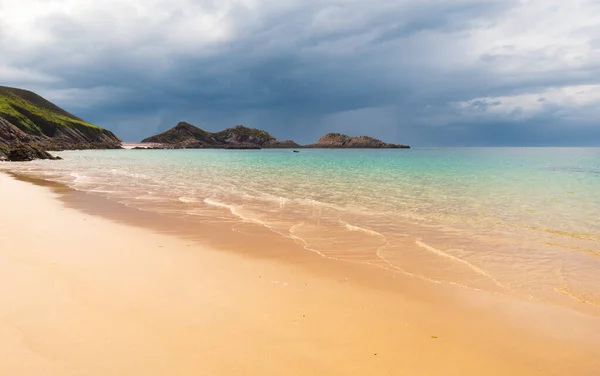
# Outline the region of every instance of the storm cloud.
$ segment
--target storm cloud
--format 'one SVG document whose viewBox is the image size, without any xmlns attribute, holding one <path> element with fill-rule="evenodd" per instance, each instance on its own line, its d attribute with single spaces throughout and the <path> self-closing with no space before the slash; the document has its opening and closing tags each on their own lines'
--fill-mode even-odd
<svg viewBox="0 0 600 376">
<path fill-rule="evenodd" d="M 452 0 L 444 1 L 422 0 L 334 0 L 285 0 L 277 1 L 243 0 L 218 1 L 198 0 L 60 0 L 56 1 L 0 0 L 0 84 L 31 89 L 91 122 L 106 127 L 125 140 L 133 142 L 184 120 L 212 131 L 237 124 L 266 129 L 278 138 L 310 143 L 327 131 L 374 135 L 388 141 L 424 145 L 599 145 L 600 135 L 600 3 L 593 0 L 556 1 L 552 0 Z"/>
</svg>

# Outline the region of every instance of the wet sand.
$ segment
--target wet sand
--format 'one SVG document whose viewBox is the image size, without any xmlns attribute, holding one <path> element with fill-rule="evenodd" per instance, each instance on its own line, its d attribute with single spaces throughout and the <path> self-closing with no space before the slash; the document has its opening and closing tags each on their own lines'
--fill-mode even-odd
<svg viewBox="0 0 600 376">
<path fill-rule="evenodd" d="M 44 187 L 0 174 L 0 366 L 1 375 L 314 375 L 318 374 L 339 375 L 600 375 L 600 318 L 568 309 L 423 281 L 374 268 L 325 259 L 249 223 L 234 228 L 216 224 L 194 227 L 181 221 L 135 210 L 51 183 Z"/>
</svg>

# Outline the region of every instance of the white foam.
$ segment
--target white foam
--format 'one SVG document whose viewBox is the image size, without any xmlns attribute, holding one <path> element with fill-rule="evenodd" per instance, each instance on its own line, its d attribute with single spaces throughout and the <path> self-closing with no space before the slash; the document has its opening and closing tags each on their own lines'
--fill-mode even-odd
<svg viewBox="0 0 600 376">
<path fill-rule="evenodd" d="M 452 255 L 442 251 L 436 248 L 421 241 L 421 238 L 414 241 L 418 246 L 438 256 L 450 259 L 454 261 L 465 265 L 473 271 L 490 279 L 497 285 L 501 287 L 505 287 L 497 281 L 493 276 L 486 271 L 474 265 L 468 261 Z"/>
<path fill-rule="evenodd" d="M 197 199 L 188 197 L 179 197 L 178 200 L 184 203 L 191 203 L 200 202 Z"/>
<path fill-rule="evenodd" d="M 86 178 L 87 178 L 87 176 L 78 174 L 78 173 L 73 172 L 69 174 L 71 175 L 70 176 L 74 178 L 73 182 L 77 182 Z"/>
<path fill-rule="evenodd" d="M 341 222 L 345 227 L 348 231 L 361 232 L 365 233 L 371 236 L 376 236 L 385 238 L 386 237 L 382 234 L 378 232 L 365 228 L 353 225 L 349 223 L 341 221 Z"/>
<path fill-rule="evenodd" d="M 266 223 L 258 219 L 246 216 L 239 212 L 239 210 L 236 206 L 223 203 L 212 199 L 207 198 L 203 200 L 207 205 L 223 208 L 229 210 L 231 214 L 245 221 L 255 223 L 271 229 L 271 227 Z"/>
<path fill-rule="evenodd" d="M 168 201 L 168 198 L 160 196 L 156 196 L 147 194 L 145 195 L 141 195 L 133 197 L 133 199 L 137 200 L 152 201 Z"/>
<path fill-rule="evenodd" d="M 286 205 L 289 200 L 290 199 L 288 199 L 284 197 L 279 197 L 279 200 L 280 208 L 282 208 Z"/>
<path fill-rule="evenodd" d="M 319 251 L 315 249 L 309 247 L 308 242 L 300 236 L 294 235 L 295 229 L 300 226 L 304 225 L 304 223 L 299 223 L 295 225 L 294 225 L 289 228 L 289 235 L 288 237 L 295 241 L 297 244 L 301 245 L 304 249 L 317 254 L 323 257 L 331 259 L 335 259 L 334 258 L 326 256 L 326 255 Z"/>
<path fill-rule="evenodd" d="M 353 211 L 349 208 L 341 207 L 337 205 L 320 201 L 309 198 L 296 198 L 298 199 L 294 199 L 294 201 L 300 204 L 309 205 L 307 206 L 323 207 L 332 209 L 340 211 Z"/>
<path fill-rule="evenodd" d="M 230 211 L 230 213 L 242 219 L 246 219 L 246 218 L 238 214 L 236 210 L 235 206 L 223 203 L 212 199 L 206 198 L 202 201 L 210 206 L 212 206 L 226 209 Z"/>
</svg>

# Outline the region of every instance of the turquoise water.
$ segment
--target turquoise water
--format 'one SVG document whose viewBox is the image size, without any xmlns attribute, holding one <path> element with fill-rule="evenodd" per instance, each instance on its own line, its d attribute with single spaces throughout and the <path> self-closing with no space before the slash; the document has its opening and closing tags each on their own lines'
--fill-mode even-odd
<svg viewBox="0 0 600 376">
<path fill-rule="evenodd" d="M 275 235 L 289 237 L 313 253 L 347 262 L 358 262 L 440 283 L 449 283 L 555 303 L 576 304 L 593 310 L 600 307 L 600 148 L 442 148 L 401 150 L 302 150 L 300 154 L 286 150 L 126 150 L 62 152 L 63 162 L 41 161 L 1 166 L 63 182 L 77 189 L 107 196 L 124 204 L 145 210 L 168 212 L 205 221 L 214 220 L 233 225 L 241 220 L 271 229 Z"/>
</svg>

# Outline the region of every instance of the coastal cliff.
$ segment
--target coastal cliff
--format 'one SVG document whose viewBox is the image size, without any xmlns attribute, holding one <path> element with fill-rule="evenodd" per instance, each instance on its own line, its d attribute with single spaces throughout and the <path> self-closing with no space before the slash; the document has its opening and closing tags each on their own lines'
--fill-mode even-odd
<svg viewBox="0 0 600 376">
<path fill-rule="evenodd" d="M 26 90 L 0 86 L 0 160 L 27 160 L 52 157 L 45 151 L 52 151 L 70 149 L 91 149 L 120 148 L 121 141 L 111 132 L 82 120 L 36 94 Z"/>
<path fill-rule="evenodd" d="M 0 117 L 0 161 L 10 160 L 19 161 L 24 161 L 36 159 L 56 159 L 53 156 L 37 145 L 37 143 L 42 141 L 41 137 L 31 136 L 22 131 L 4 119 Z"/>
<path fill-rule="evenodd" d="M 145 139 L 140 142 L 145 143 L 150 143 L 161 144 L 169 148 L 232 148 L 247 149 L 270 148 L 294 148 L 300 146 L 292 141 L 278 141 L 266 131 L 250 128 L 240 125 L 214 133 L 209 132 L 185 122 L 180 122 L 174 127 L 162 133 Z"/>
</svg>

